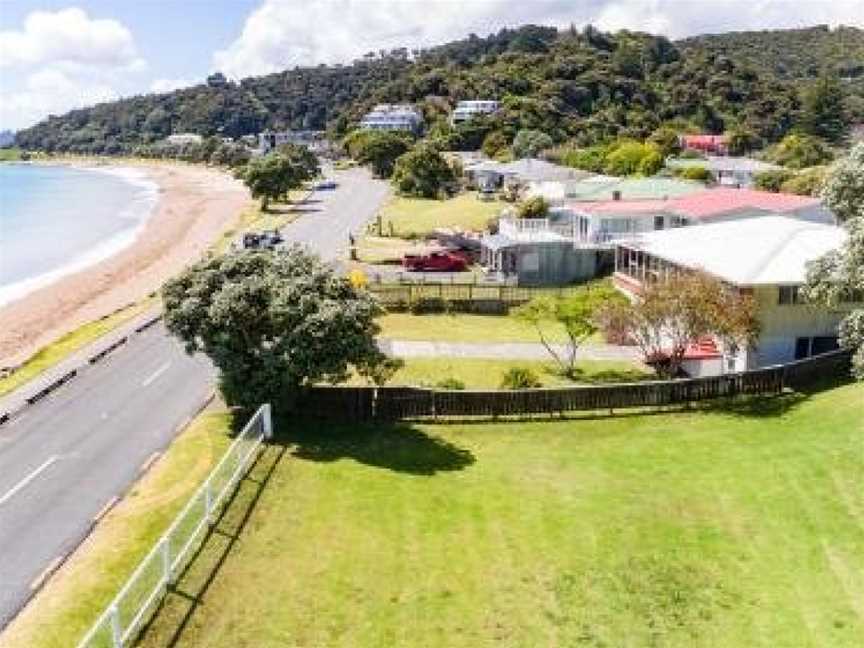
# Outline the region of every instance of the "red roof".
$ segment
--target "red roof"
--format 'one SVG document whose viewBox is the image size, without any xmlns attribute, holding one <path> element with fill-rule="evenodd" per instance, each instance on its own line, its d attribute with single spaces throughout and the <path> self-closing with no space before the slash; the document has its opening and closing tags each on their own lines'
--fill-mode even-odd
<svg viewBox="0 0 864 648">
<path fill-rule="evenodd" d="M 697 134 L 699 135 L 683 135 L 682 137 L 683 143 L 687 146 L 702 146 L 721 145 L 727 143 L 727 137 L 723 135 Z"/>
<path fill-rule="evenodd" d="M 790 212 L 802 208 L 817 205 L 821 202 L 818 198 L 745 189 L 727 188 L 716 188 L 674 199 L 669 201 L 672 211 L 693 218 L 704 218 L 739 210 L 753 208 L 778 213 Z"/>
<path fill-rule="evenodd" d="M 642 199 L 640 200 L 618 200 L 590 201 L 574 203 L 573 208 L 577 211 L 581 211 L 590 214 L 595 214 L 612 213 L 616 214 L 629 213 L 648 213 L 663 212 L 671 210 L 672 201 L 665 199 Z"/>
</svg>

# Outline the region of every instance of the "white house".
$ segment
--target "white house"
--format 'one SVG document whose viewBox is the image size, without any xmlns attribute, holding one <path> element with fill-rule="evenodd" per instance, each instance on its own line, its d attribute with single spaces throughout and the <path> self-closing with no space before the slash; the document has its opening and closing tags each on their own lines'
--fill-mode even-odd
<svg viewBox="0 0 864 648">
<path fill-rule="evenodd" d="M 785 363 L 837 348 L 838 324 L 853 304 L 834 310 L 803 303 L 798 291 L 805 282 L 807 263 L 841 246 L 847 237 L 846 230 L 836 226 L 773 215 L 649 233 L 616 244 L 614 283 L 624 293 L 637 300 L 643 285 L 664 279 L 671 271 L 700 270 L 718 278 L 734 289 L 752 295 L 756 302 L 761 331 L 758 339 L 752 347 L 734 354 L 709 341 L 694 351 L 685 367 L 691 375 L 713 375 Z"/>
<path fill-rule="evenodd" d="M 373 130 L 398 130 L 414 132 L 419 130 L 423 122 L 422 114 L 411 104 L 379 104 L 364 116 L 360 123 L 361 128 Z"/>
<path fill-rule="evenodd" d="M 467 100 L 458 102 L 451 115 L 451 123 L 454 125 L 467 121 L 479 115 L 491 114 L 497 111 L 500 107 L 500 102 L 493 100 Z"/>
<path fill-rule="evenodd" d="M 684 169 L 694 167 L 703 167 L 710 173 L 712 180 L 722 186 L 749 188 L 753 186 L 755 175 L 763 172 L 781 170 L 779 166 L 766 162 L 746 157 L 716 156 L 709 155 L 704 159 L 687 159 L 667 160 L 666 167 L 674 169 Z"/>
<path fill-rule="evenodd" d="M 266 130 L 258 134 L 258 153 L 264 154 L 286 144 L 294 144 L 307 146 L 313 148 L 324 140 L 325 131 L 305 130 L 297 130 L 275 131 Z"/>
<path fill-rule="evenodd" d="M 200 135 L 192 133 L 179 133 L 170 135 L 166 138 L 166 142 L 171 145 L 180 146 L 191 144 L 199 144 L 203 142 L 203 137 Z"/>
</svg>

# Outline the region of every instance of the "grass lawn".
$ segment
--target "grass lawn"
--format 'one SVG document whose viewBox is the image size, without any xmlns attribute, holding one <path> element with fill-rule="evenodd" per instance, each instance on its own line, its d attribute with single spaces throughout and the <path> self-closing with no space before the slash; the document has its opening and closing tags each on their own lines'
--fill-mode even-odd
<svg viewBox="0 0 864 648">
<path fill-rule="evenodd" d="M 0 380 L 0 395 L 8 393 L 34 378 L 44 371 L 118 326 L 141 314 L 153 306 L 154 300 L 150 298 L 124 308 L 104 318 L 85 324 L 61 337 L 54 342 L 44 347 L 24 362 L 15 372 Z"/>
<path fill-rule="evenodd" d="M 392 339 L 487 343 L 510 342 L 538 342 L 539 338 L 534 327 L 513 317 L 498 315 L 448 314 L 415 315 L 408 313 L 391 313 L 380 317 L 377 321 L 382 330 L 380 336 Z M 550 340 L 556 342 L 566 342 L 566 334 L 562 325 L 550 323 L 543 328 Z"/>
<path fill-rule="evenodd" d="M 422 242 L 390 237 L 367 236 L 359 237 L 356 245 L 357 259 L 361 263 L 374 264 L 400 265 L 404 254 L 423 252 L 427 246 Z"/>
<path fill-rule="evenodd" d="M 51 580 L 37 597 L 4 632 L 1 643 L 4 648 L 66 648 L 74 644 L 89 628 L 188 499 L 230 443 L 227 433 L 231 424 L 231 416 L 225 411 L 209 410 L 199 416 L 134 488 L 131 493 L 105 517 L 91 536 Z"/>
<path fill-rule="evenodd" d="M 9 162 L 20 161 L 22 158 L 22 151 L 15 147 L 10 147 L 6 148 L 0 148 L 0 162 Z"/>
<path fill-rule="evenodd" d="M 142 641 L 142 646 L 235 647 L 622 646 L 707 647 L 860 646 L 864 631 L 864 454 L 862 450 L 864 387 L 852 384 L 806 398 L 771 399 L 702 412 L 551 422 L 377 427 L 279 424 L 279 442 L 267 449 L 190 572 L 180 581 Z"/>
<path fill-rule="evenodd" d="M 513 367 L 527 368 L 533 371 L 544 387 L 569 386 L 576 384 L 594 384 L 614 382 L 625 382 L 652 379 L 655 375 L 634 364 L 623 362 L 582 361 L 578 364 L 579 376 L 572 382 L 558 373 L 552 361 L 537 361 L 510 359 L 440 358 L 406 358 L 404 367 L 395 374 L 389 385 L 434 386 L 444 379 L 452 378 L 461 381 L 467 389 L 498 389 L 505 373 Z M 366 384 L 361 379 L 358 384 Z"/>
<path fill-rule="evenodd" d="M 466 230 L 484 230 L 490 218 L 496 217 L 507 204 L 497 201 L 480 201 L 473 193 L 467 192 L 445 200 L 435 200 L 400 197 L 395 197 L 384 206 L 380 213 L 384 234 L 391 234 L 391 224 L 393 236 L 424 235 L 439 227 L 457 227 Z"/>
</svg>

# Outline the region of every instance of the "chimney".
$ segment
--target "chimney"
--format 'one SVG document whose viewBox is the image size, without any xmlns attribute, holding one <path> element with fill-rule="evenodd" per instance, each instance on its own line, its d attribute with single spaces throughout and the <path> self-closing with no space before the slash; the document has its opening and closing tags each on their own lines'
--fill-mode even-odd
<svg viewBox="0 0 864 648">
<path fill-rule="evenodd" d="M 614 190 L 612 193 L 612 197 L 613 201 L 620 201 L 621 199 L 621 191 L 619 190 Z"/>
</svg>

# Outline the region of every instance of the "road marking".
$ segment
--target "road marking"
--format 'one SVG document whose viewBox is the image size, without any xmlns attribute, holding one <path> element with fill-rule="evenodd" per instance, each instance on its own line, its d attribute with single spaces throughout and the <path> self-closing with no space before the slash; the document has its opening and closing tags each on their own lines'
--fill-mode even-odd
<svg viewBox="0 0 864 648">
<path fill-rule="evenodd" d="M 97 513 L 93 518 L 93 522 L 97 522 L 108 513 L 113 506 L 119 501 L 119 497 L 116 494 L 109 499 L 106 503 Z"/>
<path fill-rule="evenodd" d="M 139 470 L 141 473 L 146 472 L 159 457 L 161 454 L 161 452 L 157 451 L 151 454 L 148 458 L 142 465 Z"/>
<path fill-rule="evenodd" d="M 25 487 L 42 472 L 49 467 L 59 459 L 59 456 L 55 455 L 47 460 L 41 465 L 23 479 L 2 497 L 0 497 L 0 505 L 2 505 L 10 499 L 19 491 Z"/>
<path fill-rule="evenodd" d="M 147 387 L 152 383 L 167 370 L 171 366 L 171 362 L 168 361 L 160 367 L 152 374 L 142 382 L 142 387 Z"/>
<path fill-rule="evenodd" d="M 52 560 L 50 564 L 31 582 L 30 586 L 31 592 L 40 589 L 45 582 L 61 564 L 65 556 L 59 556 Z"/>
</svg>

